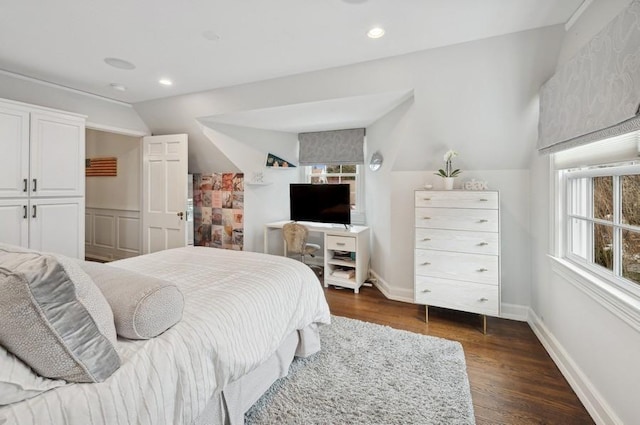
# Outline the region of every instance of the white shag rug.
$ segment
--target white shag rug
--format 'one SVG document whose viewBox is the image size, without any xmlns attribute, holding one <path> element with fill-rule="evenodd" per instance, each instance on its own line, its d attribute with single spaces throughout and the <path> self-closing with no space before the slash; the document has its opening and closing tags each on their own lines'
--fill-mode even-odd
<svg viewBox="0 0 640 425">
<path fill-rule="evenodd" d="M 322 351 L 306 359 L 294 359 L 288 376 L 277 381 L 245 415 L 246 425 L 279 424 L 403 424 L 448 424 L 475 424 L 473 408 L 463 349 L 458 342 L 413 333 L 342 317 L 332 316 L 332 325 L 320 327 Z"/>
</svg>

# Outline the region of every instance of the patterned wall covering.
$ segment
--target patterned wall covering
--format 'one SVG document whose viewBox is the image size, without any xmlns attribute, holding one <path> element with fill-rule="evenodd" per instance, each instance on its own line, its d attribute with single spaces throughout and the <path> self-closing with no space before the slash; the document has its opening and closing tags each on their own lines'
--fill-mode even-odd
<svg viewBox="0 0 640 425">
<path fill-rule="evenodd" d="M 538 149 L 545 152 L 550 152 L 565 149 L 596 140 L 621 134 L 626 131 L 637 129 L 640 125 L 640 121 L 635 119 L 640 105 L 640 0 L 635 0 L 586 45 L 549 80 L 541 89 Z"/>
<path fill-rule="evenodd" d="M 353 129 L 328 131 L 304 133 L 300 133 L 298 137 L 300 145 L 299 165 L 327 164 L 364 164 L 364 153 L 363 149 L 365 132 L 364 128 Z"/>
<path fill-rule="evenodd" d="M 194 231 L 194 245 L 237 250 L 243 250 L 243 232 L 244 176 L 240 173 L 215 173 L 211 174 L 193 174 Z"/>
</svg>

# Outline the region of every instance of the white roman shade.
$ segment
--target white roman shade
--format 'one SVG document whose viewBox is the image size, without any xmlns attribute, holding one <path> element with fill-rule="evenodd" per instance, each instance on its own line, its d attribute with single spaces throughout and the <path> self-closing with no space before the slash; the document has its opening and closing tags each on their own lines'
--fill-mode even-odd
<svg viewBox="0 0 640 425">
<path fill-rule="evenodd" d="M 330 164 L 364 164 L 364 144 L 365 128 L 352 129 L 302 133 L 298 135 L 300 147 L 299 160 L 299 165 Z"/>
<path fill-rule="evenodd" d="M 561 67 L 555 75 L 542 86 L 540 94 L 540 113 L 538 147 L 541 152 L 550 153 L 578 146 L 594 141 L 613 137 L 640 129 L 640 119 L 637 115 L 640 103 L 640 21 L 640 0 L 635 0 L 588 43 L 580 49 L 577 55 Z"/>
</svg>

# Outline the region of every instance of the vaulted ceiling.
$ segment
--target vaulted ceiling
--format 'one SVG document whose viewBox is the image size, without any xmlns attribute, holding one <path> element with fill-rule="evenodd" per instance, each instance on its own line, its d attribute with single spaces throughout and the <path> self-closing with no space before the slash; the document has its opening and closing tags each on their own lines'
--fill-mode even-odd
<svg viewBox="0 0 640 425">
<path fill-rule="evenodd" d="M 87 0 L 5 0 L 0 7 L 0 70 L 57 84 L 98 95 L 131 103 L 217 88 L 361 62 L 567 22 L 584 0 L 220 0 L 113 0 L 109 1 Z M 105 58 L 114 58 L 130 62 L 135 69 L 116 68 L 105 63 Z M 386 36 L 371 40 L 365 34 L 374 26 L 384 27 Z M 162 86 L 157 82 L 163 78 L 171 79 L 174 85 Z"/>
</svg>

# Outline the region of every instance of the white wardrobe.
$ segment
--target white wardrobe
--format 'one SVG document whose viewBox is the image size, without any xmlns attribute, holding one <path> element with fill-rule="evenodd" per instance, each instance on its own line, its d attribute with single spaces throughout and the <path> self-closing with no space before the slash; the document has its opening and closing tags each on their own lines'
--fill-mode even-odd
<svg viewBox="0 0 640 425">
<path fill-rule="evenodd" d="M 0 99 L 0 242 L 56 253 L 78 258 L 84 258 L 85 148 L 85 116 L 13 101 Z"/>
</svg>

